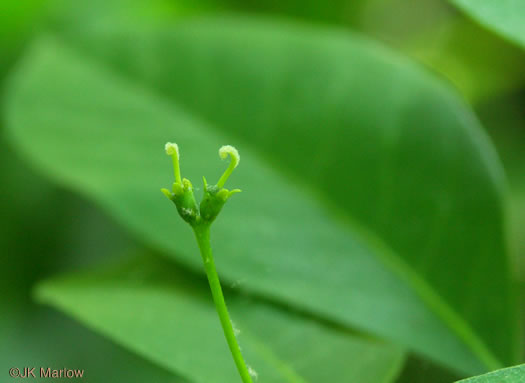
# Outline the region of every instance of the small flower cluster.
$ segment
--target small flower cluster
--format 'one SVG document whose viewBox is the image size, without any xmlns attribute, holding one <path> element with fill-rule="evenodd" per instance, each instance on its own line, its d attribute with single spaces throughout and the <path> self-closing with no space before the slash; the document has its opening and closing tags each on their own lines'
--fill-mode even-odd
<svg viewBox="0 0 525 383">
<path fill-rule="evenodd" d="M 240 161 L 240 156 L 237 150 L 232 146 L 228 145 L 222 146 L 219 150 L 219 155 L 223 160 L 230 156 L 231 160 L 228 167 L 220 178 L 216 185 L 208 185 L 206 180 L 203 176 L 204 186 L 204 196 L 199 206 L 195 199 L 193 186 L 189 180 L 181 177 L 179 161 L 180 157 L 178 145 L 174 143 L 166 143 L 165 148 L 166 154 L 172 157 L 174 168 L 175 181 L 173 184 L 171 193 L 167 188 L 160 189 L 164 195 L 175 204 L 180 216 L 193 227 L 200 225 L 210 225 L 218 215 L 226 202 L 232 195 L 241 191 L 240 189 L 229 190 L 223 187 L 225 183 L 233 171 L 238 165 Z"/>
</svg>

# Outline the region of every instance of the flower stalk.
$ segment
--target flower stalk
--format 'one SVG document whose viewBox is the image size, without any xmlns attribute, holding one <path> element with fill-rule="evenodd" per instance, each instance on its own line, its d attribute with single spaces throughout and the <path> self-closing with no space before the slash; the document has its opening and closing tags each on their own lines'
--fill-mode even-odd
<svg viewBox="0 0 525 383">
<path fill-rule="evenodd" d="M 179 160 L 180 156 L 177 144 L 167 143 L 165 147 L 166 154 L 172 157 L 173 161 L 175 181 L 171 191 L 165 188 L 161 189 L 162 193 L 175 204 L 179 215 L 192 226 L 201 255 L 214 302 L 224 334 L 236 366 L 243 383 L 252 383 L 252 369 L 247 367 L 240 350 L 235 333 L 224 298 L 220 281 L 215 265 L 210 242 L 210 227 L 222 209 L 227 200 L 234 194 L 242 191 L 238 189 L 230 190 L 224 188 L 225 183 L 240 161 L 239 153 L 235 148 L 229 145 L 224 146 L 219 149 L 219 156 L 224 159 L 230 156 L 230 164 L 218 181 L 216 185 L 208 185 L 206 180 L 203 176 L 204 188 L 204 196 L 199 206 L 195 200 L 193 187 L 190 181 L 181 177 Z"/>
</svg>

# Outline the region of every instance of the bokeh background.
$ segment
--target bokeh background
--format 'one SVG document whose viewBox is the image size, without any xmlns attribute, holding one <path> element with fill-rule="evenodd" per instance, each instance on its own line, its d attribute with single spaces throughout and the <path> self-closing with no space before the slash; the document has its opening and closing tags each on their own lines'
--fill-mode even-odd
<svg viewBox="0 0 525 383">
<path fill-rule="evenodd" d="M 425 0 L 414 2 L 399 0 L 335 0 L 330 2 L 310 0 L 228 0 L 224 1 L 156 0 L 152 1 L 94 0 L 86 2 L 31 0 L 0 0 L 0 91 L 9 72 L 16 68 L 26 48 L 35 36 L 47 30 L 59 30 L 75 23 L 80 28 L 122 23 L 131 25 L 164 24 L 169 25 L 197 15 L 237 12 L 271 15 L 317 25 L 334 25 L 363 33 L 415 60 L 451 83 L 473 108 L 493 141 L 507 173 L 508 186 L 510 241 L 516 280 L 523 292 L 525 283 L 525 51 L 481 26 L 445 1 Z M 63 272 L 86 268 L 115 259 L 143 246 L 135 241 L 93 203 L 53 184 L 36 172 L 8 143 L 2 133 L 3 114 L 0 115 L 0 378 L 7 381 L 7 371 L 13 360 L 20 366 L 49 365 L 81 366 L 92 373 L 93 381 L 166 382 L 173 378 L 171 374 L 114 344 L 52 309 L 36 304 L 32 297 L 32 289 L 37 281 Z M 422 382 L 430 369 L 444 381 L 455 379 L 454 375 L 418 358 L 411 357 L 398 381 Z"/>
</svg>

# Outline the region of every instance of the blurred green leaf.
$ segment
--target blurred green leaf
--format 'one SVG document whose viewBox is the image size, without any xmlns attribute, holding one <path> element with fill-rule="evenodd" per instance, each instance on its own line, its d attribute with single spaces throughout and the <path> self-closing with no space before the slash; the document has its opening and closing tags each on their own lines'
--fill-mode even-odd
<svg viewBox="0 0 525 383">
<path fill-rule="evenodd" d="M 221 0 L 201 0 L 196 2 L 189 0 L 153 0 L 146 3 L 139 0 L 93 0 L 85 3 L 71 3 L 69 7 L 62 7 L 58 30 L 91 28 L 95 30 L 113 25 L 127 25 L 131 28 L 153 25 L 169 25 L 191 16 L 229 11 L 240 11 L 299 19 L 319 25 L 330 24 L 353 29 L 377 39 L 430 67 L 451 81 L 471 103 L 475 104 L 497 95 L 509 93 L 525 84 L 525 73 L 521 69 L 525 64 L 525 52 L 517 46 L 486 29 L 460 12 L 449 3 L 441 0 L 420 0 L 414 3 L 403 0 L 334 0 L 326 3 L 315 0 Z"/>
<path fill-rule="evenodd" d="M 502 174 L 497 157 L 474 116 L 446 86 L 416 66 L 369 41 L 348 33 L 245 19 L 207 19 L 160 31 L 110 30 L 69 38 L 71 47 L 53 39 L 43 39 L 27 57 L 12 85 L 7 108 L 12 142 L 50 176 L 99 202 L 134 233 L 199 271 L 202 266 L 190 231 L 157 189 L 171 184 L 171 165 L 161 149 L 167 140 L 180 143 L 183 174 L 197 183 L 203 173 L 210 180 L 222 172 L 215 150 L 227 142 L 239 148 L 244 161 L 229 185 L 244 189 L 213 228 L 219 271 L 230 282 L 242 280 L 242 288 L 398 342 L 463 373 L 475 374 L 515 360 L 517 316 L 509 279 L 502 220 Z"/>
<path fill-rule="evenodd" d="M 3 86 L 2 81 L 5 75 L 6 70 L 11 66 L 22 49 L 26 41 L 39 27 L 40 22 L 47 14 L 47 0 L 27 0 L 23 1 L 15 0 L 1 0 L 0 5 L 0 86 Z"/>
<path fill-rule="evenodd" d="M 88 2 L 62 2 L 53 10 L 54 19 L 53 28 L 59 30 L 79 30 L 107 28 L 109 26 L 127 26 L 131 28 L 145 28 L 151 25 L 168 25 L 180 18 L 217 9 L 217 2 L 213 0 L 201 0 L 197 1 L 187 0 L 151 0 L 146 2 L 139 0 L 92 0 Z"/>
<path fill-rule="evenodd" d="M 507 211 L 510 243 L 510 252 L 514 261 L 514 272 L 520 292 L 519 300 L 521 308 L 522 334 L 525 333 L 525 290 L 525 168 L 525 153 L 524 149 L 525 139 L 525 111 L 523 107 L 525 100 L 525 93 L 521 92 L 510 96 L 501 97 L 479 105 L 478 112 L 488 131 L 502 159 L 508 178 L 508 191 L 509 199 Z M 525 339 L 521 336 L 522 351 L 520 355 L 525 355 Z"/>
<path fill-rule="evenodd" d="M 463 376 L 446 369 L 441 366 L 421 357 L 418 355 L 414 355 L 408 354 L 404 366 L 398 377 L 395 381 L 397 383 L 434 383 L 453 382 L 461 378 Z"/>
<path fill-rule="evenodd" d="M 46 307 L 39 307 L 35 304 L 22 313 L 17 313 L 11 303 L 6 311 L 2 306 L 2 316 L 0 320 L 0 334 L 2 341 L 0 345 L 0 366 L 7 376 L 7 372 L 11 368 L 37 367 L 35 371 L 39 371 L 40 367 L 58 369 L 66 367 L 84 370 L 84 377 L 81 381 L 93 383 L 123 381 L 133 383 L 142 383 L 148 381 L 170 383 L 186 383 L 186 380 L 120 347 L 83 327 L 61 314 Z M 50 380 L 46 378 L 42 378 L 38 376 L 30 381 L 43 382 Z M 0 297 L 0 307 L 4 299 L 13 300 L 12 296 L 7 297 Z"/>
<path fill-rule="evenodd" d="M 129 383 L 149 381 L 180 383 L 180 378 L 136 356 L 78 325 L 59 313 L 37 305 L 31 300 L 31 292 L 35 281 L 64 269 L 73 269 L 107 256 L 107 251 L 116 251 L 122 237 L 121 232 L 101 218 L 89 203 L 82 205 L 79 200 L 43 179 L 30 168 L 6 145 L 2 128 L 0 133 L 0 183 L 2 187 L 0 202 L 0 312 L 0 370 L 6 374 L 10 368 L 41 367 L 61 368 L 66 367 L 85 369 L 84 382 L 125 381 Z M 48 379 L 36 377 L 33 381 L 48 381 Z"/>
<path fill-rule="evenodd" d="M 463 380 L 457 383 L 521 383 L 525 381 L 525 365 L 522 365 L 503 369 L 479 376 Z"/>
<path fill-rule="evenodd" d="M 310 23 L 337 25 L 359 31 L 382 41 L 430 67 L 450 80 L 470 102 L 475 103 L 488 99 L 495 95 L 504 94 L 519 88 L 525 83 L 525 74 L 521 69 L 525 64 L 525 52 L 514 44 L 501 38 L 461 13 L 450 4 L 441 0 L 423 0 L 413 3 L 402 0 L 335 0 L 330 2 L 287 0 L 259 0 L 255 1 L 237 0 L 201 0 L 197 2 L 189 0 L 154 0 L 146 3 L 139 0 L 95 0 L 85 3 L 72 3 L 67 7 L 60 7 L 58 29 L 98 29 L 110 26 L 127 25 L 131 28 L 153 25 L 169 25 L 191 16 L 229 11 L 239 11 L 305 20 Z"/>
<path fill-rule="evenodd" d="M 52 304 L 113 339 L 174 372 L 181 373 L 194 382 L 218 383 L 239 381 L 238 374 L 229 352 L 204 279 L 191 277 L 187 270 L 178 269 L 170 263 L 148 256 L 114 269 L 42 283 L 36 292 L 41 301 Z M 311 320 L 303 319 L 292 313 L 236 295 L 232 295 L 227 298 L 235 326 L 240 332 L 239 339 L 245 358 L 256 371 L 263 382 L 291 382 L 295 383 L 340 381 L 369 383 L 390 382 L 395 377 L 402 362 L 402 354 L 397 348 L 378 341 L 368 340 L 326 328 Z"/>
<path fill-rule="evenodd" d="M 458 11 L 447 2 L 439 0 L 420 0 L 414 3 L 403 0 L 367 0 L 355 27 L 365 33 L 385 42 L 406 54 L 422 62 L 451 81 L 471 103 L 476 103 L 491 98 L 495 95 L 504 94 L 521 87 L 525 81 L 525 73 L 522 69 L 525 65 L 525 52 L 518 47 L 482 27 L 477 23 Z"/>
<path fill-rule="evenodd" d="M 302 1 L 294 0 L 265 0 L 251 1 L 228 0 L 219 2 L 226 5 L 231 9 L 293 17 L 316 23 L 323 22 L 347 27 L 373 37 L 422 62 L 451 81 L 471 103 L 477 103 L 498 94 L 504 94 L 519 88 L 525 83 L 525 74 L 522 69 L 525 65 L 525 51 L 481 26 L 475 21 L 460 12 L 448 2 L 440 0 L 421 0 L 414 2 L 403 0 L 336 0 L 328 2 L 313 0 Z"/>
<path fill-rule="evenodd" d="M 443 75 L 452 82 L 471 103 L 478 104 L 499 94 L 505 94 L 522 87 L 525 82 L 525 71 L 521 68 L 525 67 L 525 52 L 512 44 L 503 40 L 471 21 L 460 18 L 456 18 L 441 23 L 433 29 L 428 30 L 424 33 L 415 33 L 410 40 L 406 40 L 404 51 L 416 58 Z"/>
<path fill-rule="evenodd" d="M 483 25 L 525 48 L 525 3 L 521 0 L 500 0 L 496 1 L 488 0 L 451 0 L 451 2 L 463 10 Z"/>
<path fill-rule="evenodd" d="M 233 9 L 245 12 L 250 12 L 260 14 L 277 14 L 295 18 L 299 18 L 318 23 L 324 23 L 347 24 L 353 22 L 359 15 L 360 10 L 368 0 L 335 0 L 328 2 L 324 2 L 316 0 L 226 0 L 219 3 L 227 5 L 228 9 Z"/>
<path fill-rule="evenodd" d="M 2 0 L 2 12 L 0 12 L 0 45 L 14 43 L 20 39 L 20 34 L 24 34 L 38 18 L 39 14 L 44 10 L 47 0 L 28 0 L 21 2 L 17 0 Z"/>
<path fill-rule="evenodd" d="M 509 198 L 508 211 L 511 252 L 515 261 L 515 274 L 519 274 L 520 280 L 525 281 L 525 161 L 524 145 L 525 141 L 525 111 L 523 107 L 525 100 L 525 93 L 505 97 L 501 97 L 479 105 L 478 112 L 501 157 L 508 179 L 508 191 Z"/>
</svg>

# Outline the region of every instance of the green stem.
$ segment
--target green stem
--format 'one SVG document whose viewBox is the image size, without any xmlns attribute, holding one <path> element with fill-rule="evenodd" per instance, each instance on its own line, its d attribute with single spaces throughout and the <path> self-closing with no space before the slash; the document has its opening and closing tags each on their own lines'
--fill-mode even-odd
<svg viewBox="0 0 525 383">
<path fill-rule="evenodd" d="M 180 169 L 179 160 L 179 156 L 178 152 L 172 155 L 172 157 L 174 170 L 175 182 L 179 184 L 182 184 Z"/>
<path fill-rule="evenodd" d="M 243 383 L 252 383 L 251 377 L 242 355 L 236 339 L 223 294 L 219 278 L 215 266 L 210 243 L 210 227 L 208 223 L 203 225 L 198 225 L 193 227 L 196 238 L 201 254 L 215 305 L 223 330 L 225 336 L 232 355 L 238 371 L 242 379 Z"/>
<path fill-rule="evenodd" d="M 217 186 L 218 188 L 222 188 L 229 177 L 235 168 L 235 161 L 231 160 L 229 165 L 228 167 L 220 178 L 218 182 L 217 181 Z"/>
</svg>

